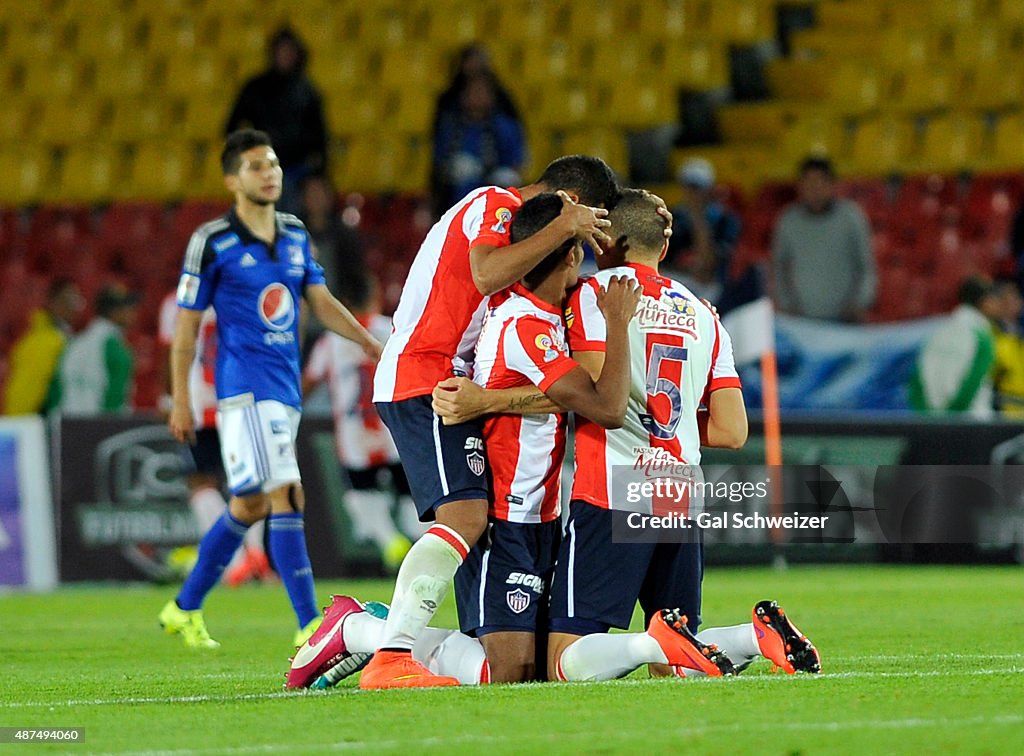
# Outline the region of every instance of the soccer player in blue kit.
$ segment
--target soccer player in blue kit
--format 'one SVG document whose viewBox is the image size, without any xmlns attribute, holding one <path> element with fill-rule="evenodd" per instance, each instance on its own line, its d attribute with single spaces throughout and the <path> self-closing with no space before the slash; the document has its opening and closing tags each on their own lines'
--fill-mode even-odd
<svg viewBox="0 0 1024 756">
<path fill-rule="evenodd" d="M 219 346 L 216 368 L 217 418 L 224 466 L 232 496 L 227 510 L 201 540 L 198 561 L 175 598 L 165 605 L 158 618 L 167 633 L 181 635 L 187 647 L 218 648 L 206 628 L 200 608 L 252 524 L 266 517 L 271 553 L 299 622 L 293 642 L 301 646 L 321 622 L 304 535 L 304 499 L 294 447 L 301 412 L 299 298 L 303 296 L 323 326 L 361 345 L 371 359 L 379 358 L 381 346 L 327 289 L 321 267 L 314 259 L 308 232 L 295 216 L 274 211 L 282 190 L 282 169 L 267 134 L 246 128 L 228 135 L 221 157 L 226 186 L 236 198 L 228 214 L 200 226 L 190 239 L 177 292 L 179 314 L 171 348 L 172 410 L 167 425 L 179 442 L 195 442 L 194 422 L 190 406 L 188 376 L 203 310 L 212 305 L 216 311 Z"/>
</svg>

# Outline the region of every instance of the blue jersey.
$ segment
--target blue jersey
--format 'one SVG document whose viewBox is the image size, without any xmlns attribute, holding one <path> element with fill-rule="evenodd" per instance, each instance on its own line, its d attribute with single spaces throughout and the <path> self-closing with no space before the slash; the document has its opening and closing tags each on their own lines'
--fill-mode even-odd
<svg viewBox="0 0 1024 756">
<path fill-rule="evenodd" d="M 301 409 L 299 321 L 299 301 L 307 286 L 324 284 L 323 270 L 312 256 L 309 236 L 302 222 L 293 215 L 276 213 L 277 234 L 273 246 L 256 238 L 240 220 L 233 209 L 224 216 L 200 226 L 190 239 L 177 292 L 177 304 L 184 308 L 201 311 L 212 305 L 217 315 L 218 352 L 215 374 L 216 392 L 219 400 L 250 393 L 256 401 L 273 400 Z"/>
</svg>

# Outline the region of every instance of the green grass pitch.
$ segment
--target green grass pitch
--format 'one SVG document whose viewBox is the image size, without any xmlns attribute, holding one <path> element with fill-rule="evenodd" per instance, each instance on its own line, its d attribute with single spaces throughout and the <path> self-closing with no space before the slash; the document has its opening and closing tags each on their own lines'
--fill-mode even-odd
<svg viewBox="0 0 1024 756">
<path fill-rule="evenodd" d="M 543 684 L 420 691 L 359 692 L 352 679 L 331 692 L 286 692 L 281 689 L 294 627 L 282 587 L 268 586 L 214 591 L 205 607 L 209 628 L 224 647 L 216 653 L 193 652 L 159 630 L 155 617 L 173 587 L 82 587 L 46 596 L 0 595 L 0 727 L 85 727 L 85 743 L 58 748 L 69 753 L 253 754 L 339 752 L 406 753 L 800 753 L 1021 753 L 1024 749 L 1024 570 L 1011 567 L 819 567 L 787 570 L 710 568 L 705 579 L 705 625 L 745 622 L 756 599 L 776 598 L 822 651 L 824 671 L 819 677 L 772 674 L 763 660 L 737 678 L 654 681 L 637 674 L 627 680 L 585 685 Z M 390 600 L 388 581 L 320 582 L 317 590 L 324 604 L 331 592 L 351 592 L 363 599 Z M 40 752 L 55 746 L 0 744 L 0 752 Z M 450 600 L 439 613 L 437 625 L 455 622 Z"/>
</svg>

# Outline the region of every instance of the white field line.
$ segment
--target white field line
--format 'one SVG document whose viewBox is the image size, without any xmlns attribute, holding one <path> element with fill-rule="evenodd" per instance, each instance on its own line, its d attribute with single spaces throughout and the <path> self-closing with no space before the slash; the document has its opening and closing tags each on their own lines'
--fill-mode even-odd
<svg viewBox="0 0 1024 756">
<path fill-rule="evenodd" d="M 502 745 L 513 741 L 519 748 L 531 741 L 546 742 L 557 736 L 559 747 L 570 745 L 573 740 L 590 737 L 590 733 L 530 733 L 518 731 L 507 735 L 485 734 L 468 734 L 439 737 L 420 737 L 360 742 L 325 742 L 299 745 L 294 742 L 208 749 L 151 750 L 112 752 L 128 756 L 185 756 L 189 754 L 240 754 L 317 752 L 330 751 L 367 751 L 385 749 L 411 748 L 415 750 L 431 746 L 475 745 L 484 747 Z M 701 734 L 736 733 L 751 731 L 782 732 L 833 732 L 875 730 L 906 730 L 910 729 L 975 726 L 1010 726 L 1024 724 L 1024 715 L 1009 714 L 951 719 L 908 718 L 877 720 L 761 723 L 755 724 L 737 723 L 705 726 L 691 725 L 674 733 L 667 731 L 659 736 L 686 738 Z"/>
<path fill-rule="evenodd" d="M 34 709 L 99 706 L 114 706 L 201 703 L 216 703 L 314 697 L 339 695 L 330 691 L 270 691 L 262 693 L 152 697 L 129 697 L 102 699 L 79 699 L 21 702 L 0 702 L 0 709 Z M 915 679 L 919 678 L 989 676 L 1024 674 L 1024 667 L 1002 667 L 990 669 L 966 670 L 886 671 L 848 671 L 815 675 L 741 675 L 726 681 L 717 681 L 710 678 L 699 678 L 686 681 L 686 685 L 701 684 L 737 684 L 756 681 L 767 682 L 786 680 L 787 684 L 800 683 L 811 684 L 832 679 L 885 679 L 892 678 Z M 611 684 L 617 687 L 626 687 L 651 685 L 652 681 L 645 679 L 616 680 Z M 605 682 L 572 683 L 576 686 L 600 686 L 610 684 Z M 653 684 L 682 684 L 668 681 Z M 355 694 L 359 691 L 350 689 L 347 694 Z M 424 692 L 413 690 L 406 692 L 415 694 Z"/>
</svg>

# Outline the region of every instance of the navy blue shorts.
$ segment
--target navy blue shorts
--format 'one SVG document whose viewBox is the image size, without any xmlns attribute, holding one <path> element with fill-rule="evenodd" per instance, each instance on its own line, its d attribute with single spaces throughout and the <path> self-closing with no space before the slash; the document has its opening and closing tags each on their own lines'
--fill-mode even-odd
<svg viewBox="0 0 1024 756">
<path fill-rule="evenodd" d="M 703 552 L 701 543 L 612 543 L 612 512 L 575 499 L 570 505 L 570 514 L 559 553 L 551 590 L 550 631 L 580 635 L 605 632 L 612 628 L 628 629 L 638 600 L 647 621 L 661 608 L 677 608 L 688 617 L 690 630 L 695 633 L 700 623 L 701 587 L 703 572 Z"/>
<path fill-rule="evenodd" d="M 218 431 L 215 427 L 204 427 L 196 430 L 196 443 L 189 446 L 189 454 L 185 462 L 185 474 L 202 473 L 217 475 L 223 475 L 222 459 Z"/>
<path fill-rule="evenodd" d="M 549 589 L 561 538 L 561 524 L 558 519 L 547 523 L 532 524 L 492 521 L 484 535 L 470 551 L 466 559 L 455 575 L 455 590 L 461 632 L 478 637 L 493 632 L 534 632 L 546 636 Z"/>
<path fill-rule="evenodd" d="M 488 500 L 488 484 L 481 422 L 475 421 L 449 426 L 444 425 L 432 410 L 430 395 L 424 395 L 396 402 L 381 402 L 375 404 L 377 411 L 393 437 L 418 511 L 420 521 L 429 522 L 435 520 L 435 509 L 443 504 L 455 501 Z"/>
</svg>

